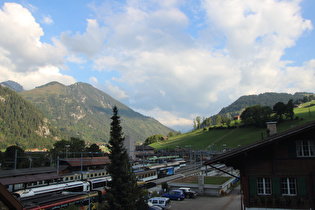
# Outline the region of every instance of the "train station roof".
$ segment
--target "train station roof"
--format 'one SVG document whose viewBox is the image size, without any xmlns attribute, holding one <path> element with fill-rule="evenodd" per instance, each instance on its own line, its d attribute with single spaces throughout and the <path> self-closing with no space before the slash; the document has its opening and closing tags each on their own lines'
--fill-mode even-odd
<svg viewBox="0 0 315 210">
<path fill-rule="evenodd" d="M 55 173 L 42 174 L 30 175 L 26 175 L 14 177 L 1 178 L 0 181 L 3 185 L 7 185 L 18 184 L 28 183 L 40 181 L 56 179 L 61 179 L 62 177 L 55 172 Z"/>
<path fill-rule="evenodd" d="M 39 181 L 49 180 L 54 179 L 61 178 L 61 176 L 57 175 L 57 171 L 56 167 L 42 167 L 40 168 L 29 168 L 19 169 L 13 170 L 15 169 L 9 170 L 0 170 L 0 182 L 4 185 L 16 184 L 32 182 Z M 60 171 L 64 170 L 67 166 L 61 166 L 60 165 L 59 170 Z"/>
<path fill-rule="evenodd" d="M 75 158 L 63 159 L 62 161 L 66 162 L 66 163 L 72 167 L 86 166 L 104 165 L 105 165 L 111 162 L 107 156 L 105 157 L 93 157 Z"/>
</svg>

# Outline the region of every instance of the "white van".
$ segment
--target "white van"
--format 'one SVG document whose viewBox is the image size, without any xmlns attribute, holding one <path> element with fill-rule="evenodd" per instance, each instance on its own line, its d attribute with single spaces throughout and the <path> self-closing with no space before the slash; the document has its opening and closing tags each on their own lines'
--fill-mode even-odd
<svg viewBox="0 0 315 210">
<path fill-rule="evenodd" d="M 169 198 L 161 197 L 152 197 L 154 198 L 150 198 L 148 201 L 152 203 L 154 206 L 158 206 L 163 208 L 164 209 L 170 209 L 171 207 L 171 202 Z"/>
</svg>

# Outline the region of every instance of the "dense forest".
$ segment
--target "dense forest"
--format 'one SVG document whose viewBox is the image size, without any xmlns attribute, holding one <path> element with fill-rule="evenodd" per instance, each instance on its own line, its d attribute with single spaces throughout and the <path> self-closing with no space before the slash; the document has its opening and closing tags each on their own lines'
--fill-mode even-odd
<svg viewBox="0 0 315 210">
<path fill-rule="evenodd" d="M 48 148 L 52 146 L 54 141 L 64 136 L 58 129 L 51 125 L 42 112 L 37 108 L 29 102 L 24 99 L 14 91 L 6 87 L 0 86 L 0 137 L 1 147 L 0 149 L 4 149 L 11 145 L 18 145 L 23 148 Z"/>
</svg>

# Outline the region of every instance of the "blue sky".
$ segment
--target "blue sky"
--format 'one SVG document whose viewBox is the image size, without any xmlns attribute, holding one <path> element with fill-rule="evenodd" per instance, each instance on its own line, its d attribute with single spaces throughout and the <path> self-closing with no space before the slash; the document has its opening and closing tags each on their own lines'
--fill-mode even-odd
<svg viewBox="0 0 315 210">
<path fill-rule="evenodd" d="M 282 92 L 293 93 L 301 91 L 314 92 L 315 84 L 315 53 L 314 16 L 315 0 L 262 0 L 258 1 L 246 0 L 161 0 L 157 1 L 143 0 L 115 1 L 39 0 L 0 1 L 0 81 L 13 80 L 19 83 L 27 90 L 55 80 L 67 85 L 77 82 L 86 82 L 105 92 L 135 110 L 147 116 L 153 117 L 165 125 L 184 132 L 192 128 L 194 118 L 214 115 L 243 95 L 256 94 L 267 92 Z"/>
</svg>

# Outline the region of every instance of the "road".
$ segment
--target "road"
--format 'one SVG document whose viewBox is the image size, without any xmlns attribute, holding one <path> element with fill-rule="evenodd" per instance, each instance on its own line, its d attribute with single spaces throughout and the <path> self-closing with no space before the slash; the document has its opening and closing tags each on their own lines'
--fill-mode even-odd
<svg viewBox="0 0 315 210">
<path fill-rule="evenodd" d="M 241 208 L 241 195 L 239 195 L 239 187 L 235 189 L 232 192 L 225 196 L 219 197 L 211 197 L 199 196 L 195 198 L 191 199 L 185 199 L 182 201 L 178 201 L 172 200 L 171 203 L 171 209 L 174 210 L 202 210 L 206 209 L 217 210 L 240 210 Z"/>
</svg>

